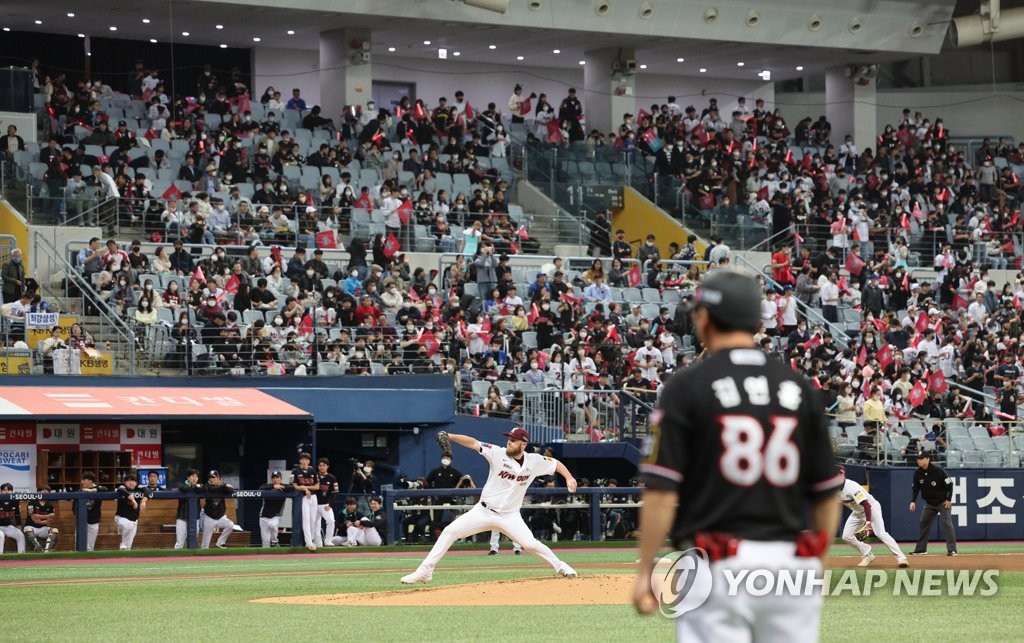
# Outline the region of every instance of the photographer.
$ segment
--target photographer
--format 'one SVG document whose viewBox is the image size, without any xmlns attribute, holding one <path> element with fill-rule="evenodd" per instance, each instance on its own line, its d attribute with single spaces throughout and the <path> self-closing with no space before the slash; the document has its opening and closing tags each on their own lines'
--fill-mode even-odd
<svg viewBox="0 0 1024 643">
<path fill-rule="evenodd" d="M 362 463 L 350 458 L 350 462 L 353 466 L 353 472 L 350 487 L 350 493 L 358 498 L 360 511 L 364 511 L 368 510 L 368 498 L 373 495 L 377 485 L 376 479 L 373 475 L 374 463 L 371 459 Z"/>
<path fill-rule="evenodd" d="M 404 542 L 413 543 L 418 543 L 424 540 L 429 540 L 430 524 L 430 516 L 428 511 L 422 510 L 403 510 L 402 517 L 402 538 Z M 410 482 L 403 473 L 399 478 L 399 488 L 416 489 L 428 488 L 429 484 L 425 478 L 419 478 Z M 402 497 L 394 504 L 398 507 L 421 503 L 422 498 L 414 498 Z"/>
</svg>

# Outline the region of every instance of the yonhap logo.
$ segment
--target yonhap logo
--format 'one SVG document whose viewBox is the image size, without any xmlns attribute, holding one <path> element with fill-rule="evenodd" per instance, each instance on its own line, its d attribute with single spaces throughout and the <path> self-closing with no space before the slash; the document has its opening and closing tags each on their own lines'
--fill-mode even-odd
<svg viewBox="0 0 1024 643">
<path fill-rule="evenodd" d="M 657 560 L 651 578 L 651 589 L 659 601 L 659 609 L 665 617 L 676 618 L 701 606 L 710 596 L 712 585 L 712 573 L 707 552 L 701 548 L 691 548 L 681 552 L 672 552 Z"/>
</svg>

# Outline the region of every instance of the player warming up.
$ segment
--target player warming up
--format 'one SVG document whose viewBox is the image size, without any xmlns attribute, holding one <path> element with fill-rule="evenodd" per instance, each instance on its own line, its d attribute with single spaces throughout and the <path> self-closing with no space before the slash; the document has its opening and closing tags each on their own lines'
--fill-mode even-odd
<svg viewBox="0 0 1024 643">
<path fill-rule="evenodd" d="M 481 491 L 480 501 L 471 509 L 448 525 L 441 533 L 433 547 L 416 571 L 401 578 L 401 583 L 410 584 L 430 581 L 436 564 L 456 541 L 484 531 L 498 530 L 520 545 L 524 551 L 535 553 L 552 566 L 558 575 L 573 578 L 577 576 L 576 571 L 556 556 L 549 547 L 537 540 L 523 520 L 520 511 L 528 487 L 535 478 L 557 473 L 563 477 L 570 494 L 575 492 L 577 484 L 575 479 L 564 465 L 557 460 L 525 451 L 529 440 L 529 434 L 525 429 L 518 427 L 504 434 L 508 439 L 504 449 L 464 435 L 441 433 L 437 437 L 444 450 L 449 441 L 478 452 L 489 462 L 488 478 Z"/>
<path fill-rule="evenodd" d="M 758 349 L 752 336 L 760 323 L 760 288 L 752 278 L 726 269 L 710 272 L 694 295 L 693 317 L 695 331 L 706 352 L 700 362 L 671 376 L 650 419 L 650 434 L 645 442 L 640 473 L 645 489 L 641 511 L 638 575 L 633 592 L 633 604 L 642 615 L 659 611 L 659 602 L 652 583 L 656 560 L 667 536 L 678 551 L 700 548 L 705 553 L 692 561 L 700 566 L 685 596 L 708 597 L 677 618 L 678 641 L 818 641 L 822 596 L 729 594 L 729 577 L 742 571 L 822 573 L 822 557 L 838 525 L 840 507 L 835 496 L 843 481 L 835 468 L 822 404 L 807 380 Z M 659 591 L 667 602 L 675 591 Z M 665 603 L 663 610 L 679 606 L 675 603 Z"/>
<path fill-rule="evenodd" d="M 861 556 L 860 567 L 867 567 L 875 558 L 870 546 L 863 541 L 872 533 L 893 553 L 900 568 L 908 567 L 907 558 L 893 538 L 886 532 L 880 503 L 858 483 L 845 478 L 845 466 L 839 465 L 838 470 L 845 479 L 840 494 L 840 502 L 852 511 L 845 524 L 842 535 L 843 541 L 855 548 Z"/>
</svg>

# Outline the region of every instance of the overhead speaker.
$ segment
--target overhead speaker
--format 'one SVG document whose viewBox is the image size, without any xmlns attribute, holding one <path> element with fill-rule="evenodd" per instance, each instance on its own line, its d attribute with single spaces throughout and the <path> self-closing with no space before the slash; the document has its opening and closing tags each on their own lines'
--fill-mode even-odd
<svg viewBox="0 0 1024 643">
<path fill-rule="evenodd" d="M 638 14 L 641 19 L 646 20 L 652 17 L 654 11 L 654 7 L 653 3 L 649 1 L 645 1 L 640 6 Z"/>
<path fill-rule="evenodd" d="M 754 27 L 758 25 L 760 21 L 760 15 L 759 10 L 753 9 L 748 12 L 745 20 L 745 24 L 749 27 Z"/>
<path fill-rule="evenodd" d="M 610 11 L 611 5 L 607 0 L 596 0 L 594 6 L 594 10 L 597 16 L 604 16 Z"/>
<path fill-rule="evenodd" d="M 815 14 L 810 17 L 808 21 L 807 26 L 810 31 L 814 32 L 818 31 L 822 27 L 823 21 L 822 17 Z"/>
<path fill-rule="evenodd" d="M 852 34 L 857 34 L 862 30 L 863 26 L 862 19 L 855 17 L 851 18 L 848 24 L 848 31 Z"/>
<path fill-rule="evenodd" d="M 924 26 L 920 23 L 914 23 L 911 27 L 909 31 L 909 35 L 914 38 L 918 38 L 923 34 L 924 30 Z"/>
</svg>

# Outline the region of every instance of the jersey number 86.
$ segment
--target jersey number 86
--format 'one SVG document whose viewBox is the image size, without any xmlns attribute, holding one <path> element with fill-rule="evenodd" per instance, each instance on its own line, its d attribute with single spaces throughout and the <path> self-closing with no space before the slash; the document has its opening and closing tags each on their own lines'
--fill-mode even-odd
<svg viewBox="0 0 1024 643">
<path fill-rule="evenodd" d="M 772 429 L 766 445 L 764 428 L 759 420 L 749 415 L 720 415 L 723 452 L 719 462 L 720 471 L 725 479 L 736 486 L 751 487 L 763 477 L 771 486 L 788 487 L 798 480 L 800 465 L 800 453 L 798 447 L 791 439 L 798 423 L 795 417 L 777 416 L 771 417 Z"/>
</svg>

